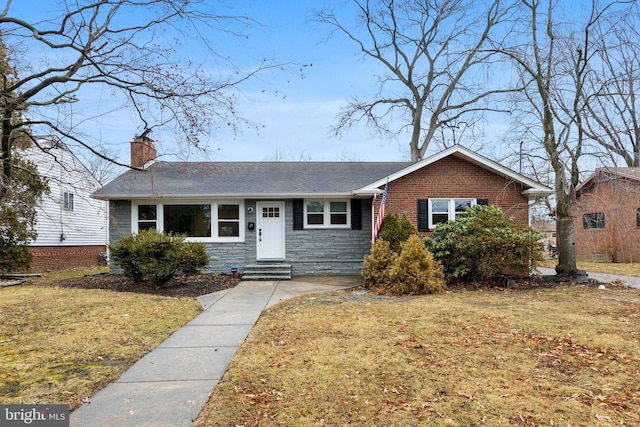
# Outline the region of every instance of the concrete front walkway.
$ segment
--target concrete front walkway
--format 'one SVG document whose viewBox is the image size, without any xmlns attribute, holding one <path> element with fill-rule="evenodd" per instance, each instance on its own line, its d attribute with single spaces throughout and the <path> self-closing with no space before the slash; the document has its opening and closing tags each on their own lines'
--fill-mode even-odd
<svg viewBox="0 0 640 427">
<path fill-rule="evenodd" d="M 230 361 L 263 310 L 284 300 L 298 295 L 350 288 L 362 283 L 359 277 L 327 277 L 323 278 L 302 278 L 289 281 L 255 282 L 242 282 L 234 288 L 198 298 L 205 310 L 136 363 L 117 380 L 91 398 L 90 402 L 83 405 L 71 413 L 70 425 L 74 427 L 125 426 L 190 426 L 208 399 L 208 395 L 215 387 L 224 374 Z"/>
</svg>

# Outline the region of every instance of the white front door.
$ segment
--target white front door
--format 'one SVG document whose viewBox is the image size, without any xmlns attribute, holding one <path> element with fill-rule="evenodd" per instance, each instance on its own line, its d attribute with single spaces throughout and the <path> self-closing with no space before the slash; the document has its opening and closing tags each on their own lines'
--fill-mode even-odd
<svg viewBox="0 0 640 427">
<path fill-rule="evenodd" d="M 257 226 L 257 260 L 285 260 L 285 206 L 284 202 L 257 202 L 256 206 Z"/>
</svg>

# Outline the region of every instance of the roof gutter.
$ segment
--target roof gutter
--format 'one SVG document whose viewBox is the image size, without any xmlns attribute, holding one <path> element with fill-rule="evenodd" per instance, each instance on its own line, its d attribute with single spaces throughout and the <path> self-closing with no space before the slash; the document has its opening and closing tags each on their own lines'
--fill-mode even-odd
<svg viewBox="0 0 640 427">
<path fill-rule="evenodd" d="M 341 199 L 362 196 L 370 197 L 376 194 L 382 193 L 382 191 L 377 191 L 355 192 L 351 191 L 349 192 L 327 193 L 269 193 L 247 194 L 221 193 L 215 194 L 210 193 L 204 194 L 148 194 L 144 195 L 140 194 L 92 194 L 91 197 L 100 200 L 120 200 L 147 199 L 151 200 L 170 199 L 221 199 L 225 198 L 230 199 L 255 199 L 259 200 L 272 199 L 326 198 Z"/>
<path fill-rule="evenodd" d="M 534 197 L 545 197 L 554 194 L 554 191 L 550 189 L 535 188 L 531 188 L 526 190 L 521 193 L 522 194 L 531 198 Z"/>
</svg>

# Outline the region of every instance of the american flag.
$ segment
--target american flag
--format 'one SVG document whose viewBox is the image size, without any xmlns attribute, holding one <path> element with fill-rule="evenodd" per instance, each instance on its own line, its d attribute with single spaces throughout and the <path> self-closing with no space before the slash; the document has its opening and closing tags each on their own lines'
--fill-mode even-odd
<svg viewBox="0 0 640 427">
<path fill-rule="evenodd" d="M 387 179 L 383 193 L 379 210 L 374 229 L 373 237 L 373 241 L 377 240 L 378 233 L 382 223 L 385 215 L 388 185 L 388 181 Z"/>
</svg>

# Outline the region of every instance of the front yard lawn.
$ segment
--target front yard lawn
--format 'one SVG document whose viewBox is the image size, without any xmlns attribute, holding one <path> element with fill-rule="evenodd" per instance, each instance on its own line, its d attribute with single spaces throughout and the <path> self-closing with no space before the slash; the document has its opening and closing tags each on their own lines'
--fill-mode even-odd
<svg viewBox="0 0 640 427">
<path fill-rule="evenodd" d="M 283 303 L 265 312 L 233 360 L 227 372 L 196 421 L 194 426 L 239 426 L 266 425 L 309 426 L 352 425 L 403 426 L 414 425 L 445 426 L 608 426 L 640 426 L 640 290 L 620 289 L 599 290 L 595 286 L 559 285 L 550 288 L 465 290 L 418 297 L 386 297 L 349 291 L 301 297 Z"/>
<path fill-rule="evenodd" d="M 179 298 L 130 292 L 119 292 L 97 289 L 68 289 L 51 285 L 44 279 L 36 279 L 37 286 L 28 284 L 0 289 L 0 403 L 57 404 L 69 404 L 72 410 L 90 396 L 120 376 L 126 369 L 201 311 L 199 303 L 194 298 Z"/>
</svg>

